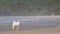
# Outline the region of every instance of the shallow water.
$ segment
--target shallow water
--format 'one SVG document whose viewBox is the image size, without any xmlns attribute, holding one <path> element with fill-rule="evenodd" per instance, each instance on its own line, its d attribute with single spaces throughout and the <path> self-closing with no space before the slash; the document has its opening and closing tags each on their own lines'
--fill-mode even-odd
<svg viewBox="0 0 60 34">
<path fill-rule="evenodd" d="M 60 18 L 58 17 L 44 17 L 32 18 L 25 18 L 19 17 L 21 18 L 18 17 L 14 18 L 10 17 L 12 18 L 8 17 L 0 17 L 0 31 L 11 31 L 13 29 L 11 27 L 12 21 L 17 20 L 21 20 L 21 28 L 20 26 L 19 30 L 34 30 L 42 28 L 50 28 L 54 27 L 59 26 L 60 22 Z"/>
</svg>

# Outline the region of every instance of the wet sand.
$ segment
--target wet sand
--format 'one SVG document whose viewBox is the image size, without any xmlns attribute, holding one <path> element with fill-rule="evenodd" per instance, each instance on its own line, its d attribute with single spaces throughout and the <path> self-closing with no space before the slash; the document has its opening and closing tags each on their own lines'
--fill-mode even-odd
<svg viewBox="0 0 60 34">
<path fill-rule="evenodd" d="M 10 31 L 0 32 L 0 34 L 60 34 L 60 28 L 42 28 L 44 29 L 34 30 L 26 30 L 14 31 L 16 32 Z"/>
</svg>

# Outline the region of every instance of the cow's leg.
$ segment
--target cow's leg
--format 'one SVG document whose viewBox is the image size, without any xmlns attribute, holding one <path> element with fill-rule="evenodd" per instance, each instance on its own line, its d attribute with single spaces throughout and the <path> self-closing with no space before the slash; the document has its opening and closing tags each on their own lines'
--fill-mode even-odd
<svg viewBox="0 0 60 34">
<path fill-rule="evenodd" d="M 17 27 L 17 32 L 19 28 L 19 24 Z"/>
</svg>

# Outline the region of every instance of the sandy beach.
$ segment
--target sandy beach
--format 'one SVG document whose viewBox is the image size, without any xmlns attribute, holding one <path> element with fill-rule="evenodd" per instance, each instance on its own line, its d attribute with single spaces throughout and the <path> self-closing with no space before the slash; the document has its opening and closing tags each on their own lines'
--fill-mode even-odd
<svg viewBox="0 0 60 34">
<path fill-rule="evenodd" d="M 10 31 L 0 32 L 0 34 L 60 34 L 60 28 L 42 28 L 44 29 L 34 30 L 26 30 L 14 31 L 16 32 Z"/>
</svg>

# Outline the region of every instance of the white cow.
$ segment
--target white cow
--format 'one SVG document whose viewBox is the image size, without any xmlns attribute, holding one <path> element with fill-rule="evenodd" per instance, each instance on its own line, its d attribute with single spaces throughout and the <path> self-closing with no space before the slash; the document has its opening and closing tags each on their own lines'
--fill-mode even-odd
<svg viewBox="0 0 60 34">
<path fill-rule="evenodd" d="M 21 21 L 13 21 L 12 24 L 12 29 L 14 32 L 16 26 L 16 28 L 17 32 L 19 28 L 19 26 L 21 23 Z"/>
</svg>

